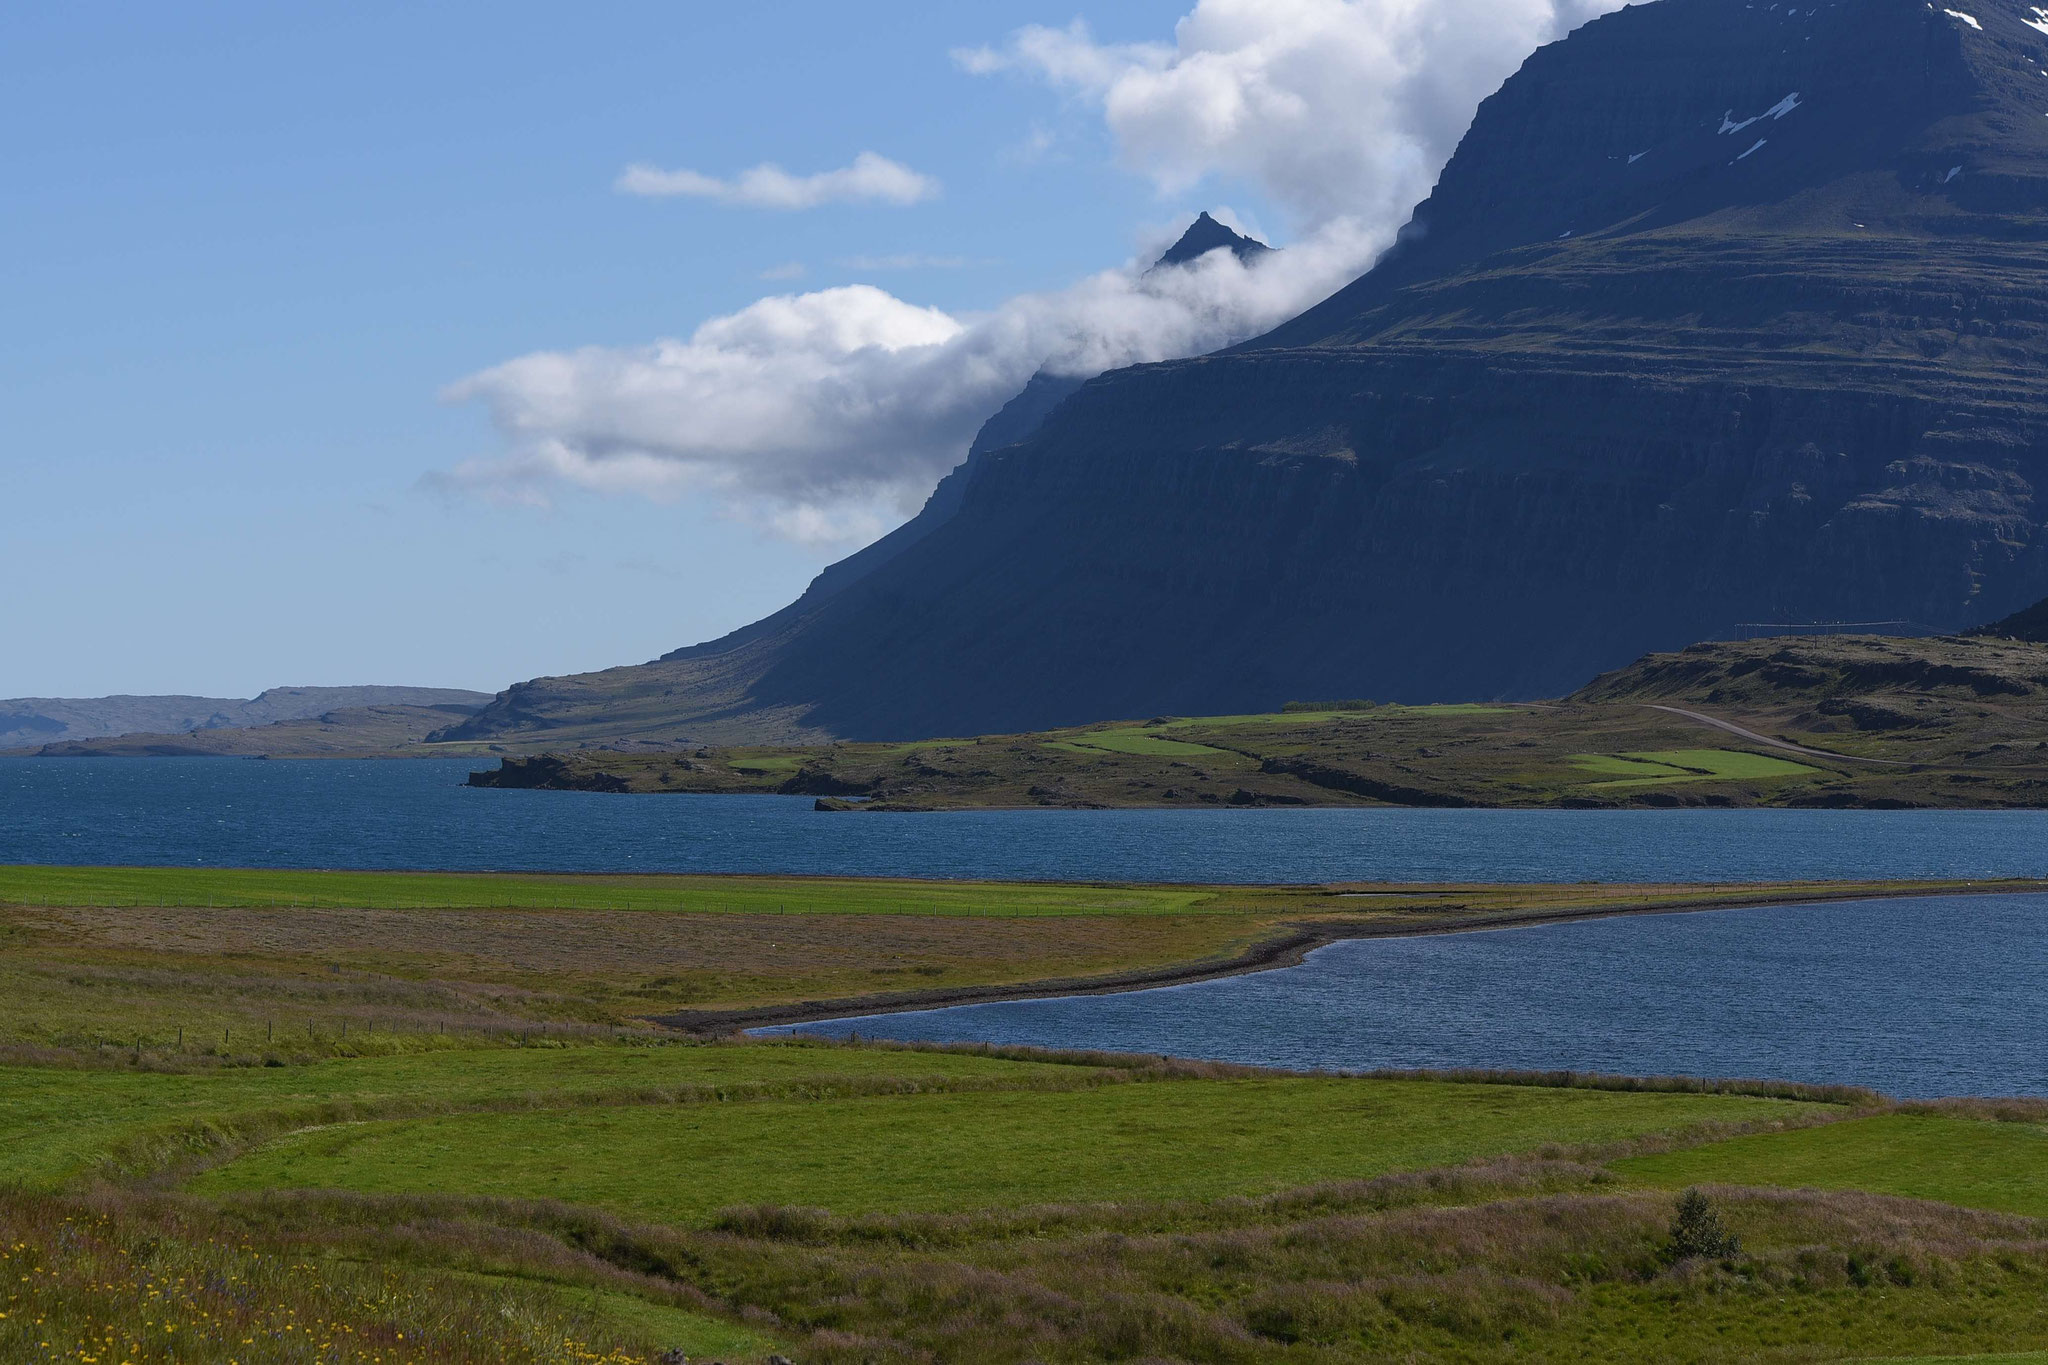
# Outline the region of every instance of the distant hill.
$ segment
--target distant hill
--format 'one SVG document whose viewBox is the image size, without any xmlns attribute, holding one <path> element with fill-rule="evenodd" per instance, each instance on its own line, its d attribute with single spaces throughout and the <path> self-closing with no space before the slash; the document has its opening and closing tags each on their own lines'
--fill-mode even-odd
<svg viewBox="0 0 2048 1365">
<path fill-rule="evenodd" d="M 2037 642 L 2048 642 L 2048 598 L 2032 606 L 1981 628 L 1973 634 Z"/>
<path fill-rule="evenodd" d="M 25 748 L 60 742 L 100 739 L 129 734 L 173 735 L 301 720 L 339 710 L 374 707 L 457 707 L 464 713 L 489 703 L 491 695 L 460 689 L 379 686 L 283 687 L 268 689 L 250 700 L 179 695 L 151 696 L 119 695 L 88 699 L 28 698 L 0 700 L 0 749 Z"/>
<path fill-rule="evenodd" d="M 337 709 L 312 716 L 254 726 L 204 729 L 172 733 L 141 732 L 93 739 L 56 741 L 30 750 L 36 757 L 363 757 L 420 756 L 426 752 L 419 747 L 430 733 L 476 711 L 475 703 L 428 706 L 391 705 Z"/>
<path fill-rule="evenodd" d="M 472 774 L 472 786 L 661 793 L 775 792 L 816 797 L 824 809 L 889 811 L 987 807 L 1358 805 L 1457 806 L 1756 806 L 2042 808 L 2048 799 L 2048 645 L 2002 640 L 1794 637 L 1715 643 L 1645 657 L 1561 700 L 1536 704 L 1399 706 L 1360 700 L 1296 705 L 1269 715 L 1162 717 L 1030 733 L 915 743 L 839 742 L 786 748 L 736 747 L 653 753 L 592 750 L 505 757 L 497 770 Z"/>
<path fill-rule="evenodd" d="M 1910 0 L 1770 6 L 1725 0 L 1657 0 L 1604 15 L 1537 53 L 1489 99 L 1403 236 L 1370 273 L 1266 336 L 1209 356 L 1116 370 L 1081 385 L 1008 443 L 984 446 L 941 491 L 948 508 L 822 593 L 743 631 L 645 665 L 520 684 L 461 730 L 470 739 L 613 732 L 740 743 L 773 735 L 877 740 L 1046 729 L 1126 716 L 1266 711 L 1305 695 L 1424 701 L 1555 696 L 1598 672 L 1756 620 L 1914 620 L 1948 633 L 2002 618 L 2048 591 L 2048 41 L 2039 12 L 2020 0 L 1977 0 L 1966 12 Z"/>
</svg>

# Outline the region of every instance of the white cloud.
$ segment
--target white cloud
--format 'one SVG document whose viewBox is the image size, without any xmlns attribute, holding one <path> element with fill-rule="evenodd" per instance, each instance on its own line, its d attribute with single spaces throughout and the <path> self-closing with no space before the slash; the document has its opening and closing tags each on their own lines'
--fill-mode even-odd
<svg viewBox="0 0 2048 1365">
<path fill-rule="evenodd" d="M 542 502 L 559 486 L 656 497 L 707 496 L 780 536 L 839 546 L 871 537 L 908 514 L 962 455 L 976 428 L 1042 366 L 1074 375 L 1203 352 L 1256 334 L 1296 314 L 1361 273 L 1426 193 L 1478 105 L 1533 48 L 1620 0 L 1199 0 L 1168 44 L 1098 45 L 1084 26 L 1021 29 L 1002 44 L 954 54 L 973 73 L 1018 72 L 1046 82 L 1099 110 L 1126 164 L 1172 194 L 1211 177 L 1258 188 L 1306 228 L 1306 236 L 1249 266 L 1218 252 L 1183 270 L 1145 272 L 1163 239 L 1138 260 L 1052 293 L 1017 296 L 982 314 L 950 316 L 864 285 L 768 299 L 699 327 L 687 340 L 528 355 L 460 381 L 448 396 L 487 404 L 510 450 L 433 477 L 434 484 L 507 501 Z M 683 192 L 777 203 L 823 191 L 742 190 L 760 168 L 729 184 L 685 173 L 646 172 Z M 776 171 L 763 185 L 807 184 Z"/>
<path fill-rule="evenodd" d="M 843 544 L 872 537 L 909 513 L 960 458 L 980 423 L 1042 366 L 1085 375 L 1127 363 L 1199 353 L 1265 329 L 1313 302 L 1354 274 L 1366 244 L 1332 234 L 1247 266 L 1221 251 L 1185 268 L 1147 274 L 1137 261 L 1051 294 L 1017 296 L 987 314 L 958 317 L 914 305 L 866 284 L 770 298 L 700 326 L 689 338 L 633 347 L 529 354 L 467 378 L 446 391 L 452 401 L 483 401 L 512 450 L 507 456 L 472 460 L 430 479 L 434 487 L 539 506 L 560 486 L 665 499 L 705 494 L 775 533 L 810 542 Z"/>
<path fill-rule="evenodd" d="M 1535 48 L 1600 13 L 1620 7 L 1621 0 L 1202 0 L 1176 26 L 1174 43 L 1099 44 L 1080 19 L 1063 29 L 1033 26 L 1018 30 L 1000 45 L 958 50 L 954 60 L 972 74 L 1014 72 L 1037 79 L 1099 108 L 1127 167 L 1151 178 L 1163 193 L 1179 195 L 1213 175 L 1256 184 L 1309 228 L 1346 216 L 1386 229 L 1423 198 L 1469 123 L 1474 109 Z"/>
<path fill-rule="evenodd" d="M 936 197 L 941 190 L 937 180 L 873 152 L 861 152 L 848 167 L 802 176 L 793 175 L 773 163 L 762 163 L 727 181 L 688 169 L 666 170 L 643 164 L 630 165 L 617 179 L 614 188 L 623 193 L 652 197 L 698 197 L 733 206 L 790 210 L 810 209 L 831 202 L 881 202 L 906 205 Z"/>
</svg>

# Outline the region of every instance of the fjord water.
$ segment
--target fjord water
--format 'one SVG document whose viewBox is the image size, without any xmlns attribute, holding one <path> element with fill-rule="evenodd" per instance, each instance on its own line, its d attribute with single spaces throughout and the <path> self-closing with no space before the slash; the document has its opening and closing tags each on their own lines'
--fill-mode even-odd
<svg viewBox="0 0 2048 1365">
<path fill-rule="evenodd" d="M 2048 812 L 1670 811 L 1565 812 L 1372 809 L 989 811 L 902 815 L 815 812 L 809 797 L 623 795 L 471 789 L 463 781 L 475 760 L 0 759 L 0 863 L 562 871 L 766 873 L 1015 879 L 1313 883 L 1332 880 L 1603 881 L 2048 877 Z"/>
<path fill-rule="evenodd" d="M 1094 1048 L 1305 1068 L 1484 1067 L 1774 1079 L 1867 1085 L 1900 1097 L 2048 1094 L 2048 894 L 1935 897 L 1608 918 L 1524 929 L 1342 942 L 1319 949 L 1296 967 L 1142 992 L 988 1004 L 801 1026 L 803 1032 L 893 1039 Z"/>
</svg>

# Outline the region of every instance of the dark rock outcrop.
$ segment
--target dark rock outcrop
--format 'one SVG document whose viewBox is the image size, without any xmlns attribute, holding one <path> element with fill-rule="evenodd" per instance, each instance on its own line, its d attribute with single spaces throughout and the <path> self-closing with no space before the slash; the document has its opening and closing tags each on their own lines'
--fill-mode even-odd
<svg viewBox="0 0 2048 1365">
<path fill-rule="evenodd" d="M 1112 371 L 1063 398 L 1020 440 L 983 447 L 955 474 L 946 515 L 823 599 L 651 666 L 524 684 L 461 730 L 472 738 L 538 724 L 597 725 L 661 691 L 712 734 L 743 739 L 763 716 L 819 733 L 882 738 L 1024 730 L 1121 716 L 1261 710 L 1307 695 L 1422 700 L 1556 695 L 1649 650 L 1673 649 L 1748 621 L 1909 620 L 1941 631 L 1975 627 L 2048 594 L 2041 486 L 2048 460 L 2048 18 L 2012 0 L 1973 4 L 1967 17 L 1915 0 L 1765 7 L 1728 0 L 1660 0 L 1602 17 L 1536 55 L 1490 100 L 1402 239 L 1368 275 L 1268 336 L 1210 357 Z"/>
</svg>

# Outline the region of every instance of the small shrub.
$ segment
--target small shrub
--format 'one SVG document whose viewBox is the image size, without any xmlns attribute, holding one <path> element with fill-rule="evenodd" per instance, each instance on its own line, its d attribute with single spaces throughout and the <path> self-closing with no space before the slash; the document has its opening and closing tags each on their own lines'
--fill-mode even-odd
<svg viewBox="0 0 2048 1365">
<path fill-rule="evenodd" d="M 1724 1259 L 1740 1254 L 1740 1239 L 1726 1229 L 1705 1195 L 1696 1189 L 1687 1189 L 1679 1198 L 1669 1241 L 1664 1250 L 1665 1258 L 1674 1262 L 1691 1258 Z"/>
</svg>

